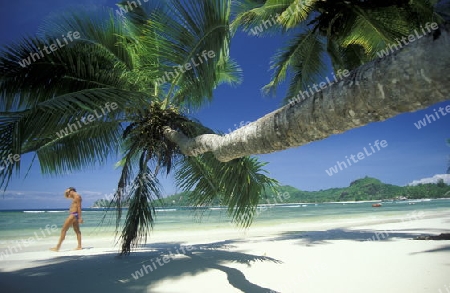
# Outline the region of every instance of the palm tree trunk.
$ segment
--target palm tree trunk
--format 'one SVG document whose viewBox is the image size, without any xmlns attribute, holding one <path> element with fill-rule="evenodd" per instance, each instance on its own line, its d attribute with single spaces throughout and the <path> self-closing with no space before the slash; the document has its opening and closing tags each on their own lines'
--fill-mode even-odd
<svg viewBox="0 0 450 293">
<path fill-rule="evenodd" d="M 264 154 L 299 146 L 337 134 L 378 121 L 382 121 L 402 113 L 415 111 L 426 108 L 438 102 L 450 99 L 450 40 L 449 25 L 440 28 L 441 34 L 436 40 L 432 35 L 425 36 L 404 46 L 401 50 L 381 59 L 377 59 L 352 71 L 348 77 L 316 93 L 310 98 L 287 105 L 233 132 L 223 136 L 212 134 L 201 135 L 191 139 L 169 128 L 164 129 L 167 138 L 178 144 L 184 154 L 192 156 L 211 151 L 217 159 L 224 162 L 251 154 Z"/>
</svg>

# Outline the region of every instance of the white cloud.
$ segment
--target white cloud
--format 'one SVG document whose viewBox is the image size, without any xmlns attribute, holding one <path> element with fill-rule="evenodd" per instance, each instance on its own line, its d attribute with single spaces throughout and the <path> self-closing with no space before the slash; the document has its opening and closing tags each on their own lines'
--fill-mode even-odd
<svg viewBox="0 0 450 293">
<path fill-rule="evenodd" d="M 48 199 L 57 196 L 57 193 L 53 192 L 32 191 L 14 190 L 7 190 L 6 192 L 2 193 L 4 199 L 8 200 L 20 198 L 37 199 L 43 199 L 41 198 Z"/>
<path fill-rule="evenodd" d="M 0 193 L 3 197 L 4 200 L 15 200 L 19 199 L 38 200 L 46 200 L 53 201 L 57 200 L 65 201 L 66 199 L 63 192 L 50 192 L 34 191 L 12 190 L 7 190 L 6 192 Z M 102 197 L 103 193 L 96 191 L 82 190 L 78 191 L 84 199 L 97 199 Z"/>
<path fill-rule="evenodd" d="M 437 183 L 439 179 L 442 179 L 446 184 L 450 184 L 450 174 L 437 174 L 432 177 L 427 178 L 423 178 L 419 180 L 415 180 L 412 182 L 407 185 L 414 185 L 430 183 Z"/>
<path fill-rule="evenodd" d="M 84 198 L 98 198 L 102 196 L 104 194 L 101 192 L 96 191 L 82 190 L 77 190 L 78 193 Z"/>
</svg>

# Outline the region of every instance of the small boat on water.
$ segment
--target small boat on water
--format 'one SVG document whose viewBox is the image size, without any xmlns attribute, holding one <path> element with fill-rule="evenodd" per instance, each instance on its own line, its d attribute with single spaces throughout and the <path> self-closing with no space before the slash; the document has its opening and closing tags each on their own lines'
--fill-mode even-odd
<svg viewBox="0 0 450 293">
<path fill-rule="evenodd" d="M 380 207 L 383 205 L 380 203 L 376 203 L 372 204 L 372 207 Z"/>
</svg>

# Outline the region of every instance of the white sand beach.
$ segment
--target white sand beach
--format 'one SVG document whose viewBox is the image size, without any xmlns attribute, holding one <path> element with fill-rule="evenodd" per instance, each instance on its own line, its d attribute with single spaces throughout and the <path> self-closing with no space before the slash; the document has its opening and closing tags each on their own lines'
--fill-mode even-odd
<svg viewBox="0 0 450 293">
<path fill-rule="evenodd" d="M 411 293 L 450 292 L 450 241 L 444 240 L 412 240 L 416 235 L 450 233 L 450 210 L 430 213 L 425 216 L 406 223 L 392 217 L 339 220 L 334 223 L 314 222 L 254 227 L 244 231 L 232 228 L 192 232 L 174 231 L 170 232 L 158 231 L 153 232 L 148 244 L 138 249 L 129 256 L 117 257 L 118 248 L 113 246 L 112 239 L 93 236 L 84 236 L 84 249 L 80 251 L 69 250 L 77 245 L 73 235 L 64 242 L 61 251 L 56 253 L 48 250 L 54 243 L 57 236 L 46 239 L 12 254 L 0 261 L 0 292 L 149 292 L 159 293 L 240 292 L 320 292 Z"/>
</svg>

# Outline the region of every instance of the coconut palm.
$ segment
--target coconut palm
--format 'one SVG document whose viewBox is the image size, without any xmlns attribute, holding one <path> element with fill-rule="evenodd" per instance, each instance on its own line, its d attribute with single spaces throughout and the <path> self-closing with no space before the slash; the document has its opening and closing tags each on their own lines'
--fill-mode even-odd
<svg viewBox="0 0 450 293">
<path fill-rule="evenodd" d="M 64 174 L 104 164 L 111 158 L 122 156 L 117 165 L 122 169 L 112 206 L 118 208 L 117 226 L 120 230 L 122 203 L 128 203 L 129 207 L 120 235 L 122 253 L 129 253 L 131 248 L 146 237 L 155 220 L 154 201 L 161 197 L 158 174 L 174 172 L 181 188 L 192 190 L 192 199 L 195 206 L 206 204 L 214 197 L 219 197 L 229 208 L 229 213 L 234 221 L 247 227 L 250 223 L 260 196 L 275 186 L 276 181 L 265 176 L 262 163 L 253 158 L 243 157 L 228 163 L 217 162 L 212 156 L 206 155 L 190 158 L 182 154 L 179 147 L 164 136 L 165 126 L 192 136 L 215 133 L 187 115 L 188 111 L 195 110 L 213 98 L 213 89 L 222 83 L 236 84 L 240 80 L 240 68 L 229 58 L 228 47 L 230 39 L 229 21 L 230 1 L 215 0 L 181 4 L 176 1 L 149 4 L 135 8 L 121 16 L 107 10 L 97 18 L 85 13 L 64 14 L 48 22 L 39 38 L 27 39 L 7 47 L 0 54 L 0 80 L 1 98 L 0 128 L 2 136 L 0 155 L 34 153 L 44 174 Z M 68 31 L 78 32 L 81 37 L 67 46 L 44 56 L 24 67 L 16 63 Z M 101 117 L 86 124 L 83 118 L 107 104 L 117 103 L 116 111 L 103 111 Z M 0 171 L 2 186 L 6 188 L 14 170 L 20 170 L 20 161 Z M 214 53 L 184 70 L 178 69 L 191 62 L 193 58 L 203 58 L 205 51 Z M 70 126 L 65 135 L 56 135 L 63 129 Z"/>
<path fill-rule="evenodd" d="M 267 93 L 275 93 L 276 89 L 286 78 L 290 77 L 288 90 L 284 102 L 288 102 L 300 92 L 315 84 L 319 84 L 327 75 L 327 60 L 331 60 L 332 65 L 336 72 L 340 69 L 351 70 L 374 59 L 389 45 L 399 48 L 398 40 L 417 30 L 422 34 L 421 28 L 427 23 L 435 22 L 440 23 L 444 20 L 432 7 L 437 1 L 422 0 L 414 1 L 405 0 L 387 1 L 367 0 L 369 1 L 353 0 L 322 1 L 318 0 L 268 0 L 264 1 L 249 0 L 236 2 L 236 16 L 232 26 L 234 30 L 240 28 L 254 35 L 264 35 L 269 33 L 278 32 L 288 33 L 290 37 L 287 45 L 279 50 L 272 60 L 273 79 L 262 89 Z"/>
<path fill-rule="evenodd" d="M 238 2 L 235 20 L 232 25 L 233 30 L 241 28 L 254 34 L 281 32 L 296 33 L 286 48 L 280 50 L 273 60 L 274 77 L 263 90 L 273 92 L 282 81 L 290 76 L 290 82 L 285 101 L 287 105 L 225 136 L 201 136 L 188 140 L 182 133 L 166 128 L 165 134 L 180 146 L 184 154 L 193 155 L 212 152 L 217 159 L 224 162 L 246 155 L 269 153 L 299 146 L 373 122 L 381 121 L 405 112 L 420 110 L 438 102 L 448 99 L 450 81 L 445 69 L 450 63 L 448 28 L 450 6 L 446 0 L 436 4 L 436 1 L 367 1 L 271 0 L 263 1 L 250 0 Z M 347 72 L 336 81 L 323 83 L 327 57 L 336 70 L 355 68 L 351 73 Z M 402 49 L 395 38 L 407 36 L 417 28 L 421 35 Z M 434 34 L 424 34 L 420 25 L 429 26 L 433 21 L 442 25 L 432 30 Z M 394 49 L 382 58 L 373 59 L 389 44 Z M 311 90 L 307 86 L 315 87 L 315 91 Z"/>
<path fill-rule="evenodd" d="M 411 112 L 426 108 L 434 104 L 447 100 L 450 93 L 450 77 L 446 72 L 450 64 L 450 30 L 448 26 L 441 26 L 441 36 L 434 40 L 432 36 L 424 37 L 409 45 L 407 49 L 399 51 L 383 59 L 369 62 L 352 71 L 348 77 L 317 92 L 308 99 L 286 105 L 224 136 L 218 135 L 201 135 L 194 138 L 188 138 L 181 132 L 166 128 L 165 133 L 168 138 L 179 145 L 184 154 L 193 156 L 210 152 L 219 160 L 224 162 L 247 155 L 262 154 L 274 152 L 300 146 L 374 122 L 382 121 L 406 112 Z"/>
</svg>

